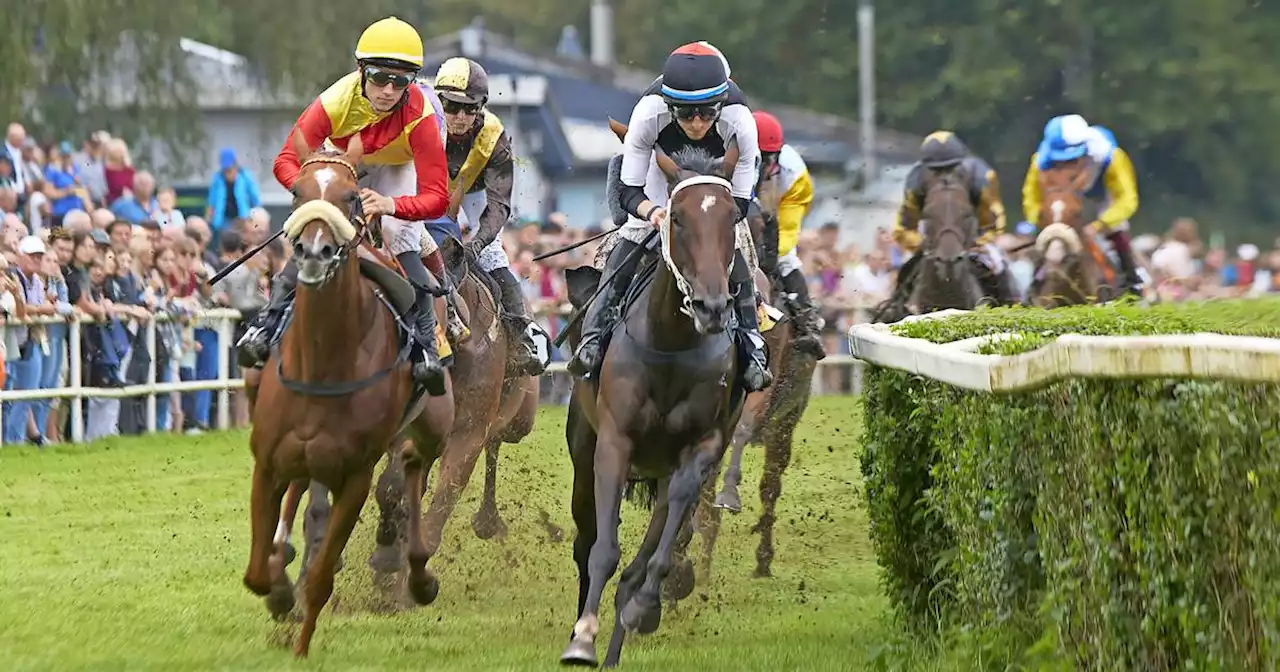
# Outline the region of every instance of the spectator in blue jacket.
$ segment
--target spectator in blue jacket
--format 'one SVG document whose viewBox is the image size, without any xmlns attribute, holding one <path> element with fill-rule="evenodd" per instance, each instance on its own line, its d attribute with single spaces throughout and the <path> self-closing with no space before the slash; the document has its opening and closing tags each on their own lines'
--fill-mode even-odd
<svg viewBox="0 0 1280 672">
<path fill-rule="evenodd" d="M 252 209 L 261 205 L 259 186 L 251 173 L 239 164 L 234 150 L 230 148 L 223 148 L 219 155 L 220 172 L 214 176 L 209 188 L 207 202 L 206 219 L 210 226 L 215 242 L 224 228 L 239 219 L 249 218 Z"/>
</svg>

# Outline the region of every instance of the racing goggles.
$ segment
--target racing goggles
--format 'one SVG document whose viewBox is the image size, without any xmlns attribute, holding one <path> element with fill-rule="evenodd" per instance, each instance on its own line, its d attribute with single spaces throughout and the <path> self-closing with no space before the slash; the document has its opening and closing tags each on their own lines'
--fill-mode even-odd
<svg viewBox="0 0 1280 672">
<path fill-rule="evenodd" d="M 684 105 L 670 105 L 669 109 L 672 116 L 681 121 L 689 121 L 696 117 L 708 121 L 712 121 L 719 117 L 721 106 L 718 102 L 710 104 Z"/>
<path fill-rule="evenodd" d="M 414 76 L 410 74 L 398 73 L 384 70 L 375 66 L 366 66 L 363 71 L 366 78 L 376 86 L 385 86 L 390 83 L 395 89 L 400 90 L 407 88 L 414 80 Z"/>
<path fill-rule="evenodd" d="M 475 115 L 479 112 L 481 105 L 478 103 L 462 103 L 446 99 L 441 101 L 444 112 L 448 114 L 460 114 Z"/>
</svg>

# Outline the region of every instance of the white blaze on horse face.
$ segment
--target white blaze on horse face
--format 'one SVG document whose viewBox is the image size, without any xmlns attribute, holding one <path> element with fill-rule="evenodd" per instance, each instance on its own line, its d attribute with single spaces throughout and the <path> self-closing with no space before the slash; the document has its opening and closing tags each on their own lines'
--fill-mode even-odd
<svg viewBox="0 0 1280 672">
<path fill-rule="evenodd" d="M 1065 203 L 1061 200 L 1055 200 L 1050 204 L 1050 209 L 1053 214 L 1053 223 L 1065 223 L 1062 219 L 1065 208 Z"/>
<path fill-rule="evenodd" d="M 336 176 L 335 170 L 326 167 L 318 170 L 314 173 L 314 177 L 317 183 L 319 190 L 320 198 L 324 200 L 326 189 Z"/>
<path fill-rule="evenodd" d="M 708 212 L 717 203 L 717 198 L 713 195 L 708 194 L 704 196 L 701 202 L 700 207 L 703 212 Z"/>
</svg>

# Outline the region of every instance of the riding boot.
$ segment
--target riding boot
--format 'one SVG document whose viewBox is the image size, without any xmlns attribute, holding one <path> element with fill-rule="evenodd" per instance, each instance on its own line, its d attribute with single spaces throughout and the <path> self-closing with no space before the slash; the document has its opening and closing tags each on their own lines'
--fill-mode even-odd
<svg viewBox="0 0 1280 672">
<path fill-rule="evenodd" d="M 418 251 L 400 253 L 397 257 L 415 291 L 414 338 L 418 346 L 415 350 L 418 356 L 412 367 L 412 375 L 415 382 L 425 386 L 430 396 L 442 396 L 445 392 L 444 368 L 439 359 L 436 336 L 436 319 L 434 307 L 435 292 L 433 292 L 428 272 Z"/>
<path fill-rule="evenodd" d="M 273 279 L 268 304 L 261 312 L 257 323 L 247 329 L 238 343 L 238 361 L 241 367 L 248 369 L 262 366 L 269 357 L 272 339 L 288 306 L 296 288 L 298 271 L 295 262 L 290 258 L 283 269 Z"/>
<path fill-rule="evenodd" d="M 522 292 L 518 281 L 507 266 L 490 271 L 491 276 L 501 288 L 501 302 L 504 313 L 502 319 L 507 330 L 508 340 L 515 351 L 509 361 L 512 373 L 516 375 L 536 376 L 542 374 L 545 368 L 538 354 L 537 347 L 529 333 L 530 320 L 527 314 Z"/>
<path fill-rule="evenodd" d="M 796 348 L 811 355 L 820 360 L 826 357 L 821 342 L 821 331 L 824 326 L 824 322 L 817 309 L 810 299 L 806 280 L 800 270 L 796 269 L 781 278 L 782 289 L 788 294 L 788 299 L 793 309 L 795 329 L 795 344 Z"/>
<path fill-rule="evenodd" d="M 1125 291 L 1141 297 L 1143 293 L 1143 281 L 1139 274 L 1130 243 L 1128 232 L 1123 230 L 1109 232 L 1107 236 L 1116 254 L 1124 277 Z"/>
<path fill-rule="evenodd" d="M 759 333 L 756 290 L 745 261 L 738 251 L 734 264 L 734 271 L 741 270 L 730 274 L 731 292 L 734 296 L 735 306 L 737 314 L 740 346 L 743 351 L 744 362 L 742 380 L 747 392 L 758 392 L 770 386 L 773 377 L 768 367 L 763 336 Z"/>
<path fill-rule="evenodd" d="M 626 239 L 620 239 L 607 258 L 601 281 L 607 283 L 587 308 L 582 324 L 582 336 L 574 354 L 566 369 L 574 376 L 582 377 L 597 370 L 603 359 L 604 350 L 602 340 L 622 299 L 629 287 L 631 278 L 634 274 L 639 261 L 638 257 L 627 260 L 638 245 Z"/>
<path fill-rule="evenodd" d="M 442 290 L 446 298 L 446 322 L 445 329 L 448 340 L 455 345 L 466 342 L 470 337 L 470 331 L 460 317 L 458 311 L 456 302 L 458 298 L 456 290 L 445 267 L 441 251 L 437 248 L 422 256 L 424 264 Z"/>
</svg>

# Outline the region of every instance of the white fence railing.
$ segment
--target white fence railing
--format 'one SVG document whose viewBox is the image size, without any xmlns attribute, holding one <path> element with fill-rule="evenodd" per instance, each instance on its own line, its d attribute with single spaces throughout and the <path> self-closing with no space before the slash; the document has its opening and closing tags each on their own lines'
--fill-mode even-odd
<svg viewBox="0 0 1280 672">
<path fill-rule="evenodd" d="M 1280 339 L 1230 336 L 1210 333 L 1155 336 L 1093 336 L 1065 334 L 1041 348 L 1015 355 L 980 354 L 973 352 L 986 343 L 1014 338 L 1019 334 L 998 334 L 942 344 L 892 334 L 889 324 L 855 324 L 848 332 L 852 357 L 879 366 L 898 369 L 971 390 L 991 392 L 1013 392 L 1039 388 L 1064 378 L 1138 378 L 1171 377 L 1229 380 L 1248 382 L 1280 382 Z M 968 311 L 947 310 L 908 319 L 942 319 Z"/>
<path fill-rule="evenodd" d="M 240 318 L 240 312 L 229 309 L 211 309 L 195 314 L 194 319 L 195 326 L 214 329 L 217 334 L 217 377 L 209 380 L 177 381 L 177 362 L 172 362 L 171 382 L 158 382 L 156 359 L 156 324 L 170 319 L 164 315 L 157 315 L 144 323 L 146 351 L 151 354 L 145 383 L 109 388 L 88 387 L 84 385 L 82 346 L 82 328 L 95 323 L 80 315 L 67 319 L 52 317 L 34 317 L 24 321 L 9 319 L 5 325 L 67 324 L 66 387 L 0 391 L 0 402 L 54 399 L 70 399 L 70 441 L 81 442 L 85 436 L 84 399 L 129 398 L 145 397 L 145 428 L 147 432 L 156 432 L 158 395 L 209 390 L 218 392 L 215 425 L 219 430 L 231 427 L 230 392 L 244 387 L 244 378 L 230 378 L 230 352 L 235 326 Z M 853 373 L 849 388 L 856 394 L 860 389 L 861 360 L 849 355 L 832 353 L 819 363 L 820 367 L 851 367 Z M 547 369 L 547 375 L 568 376 L 565 362 L 553 362 Z M 815 376 L 812 385 L 813 394 L 822 394 L 831 392 L 821 376 Z M 866 315 L 865 309 L 858 307 L 848 311 L 856 320 Z M 0 427 L 2 427 L 4 409 L 0 406 Z"/>
</svg>

